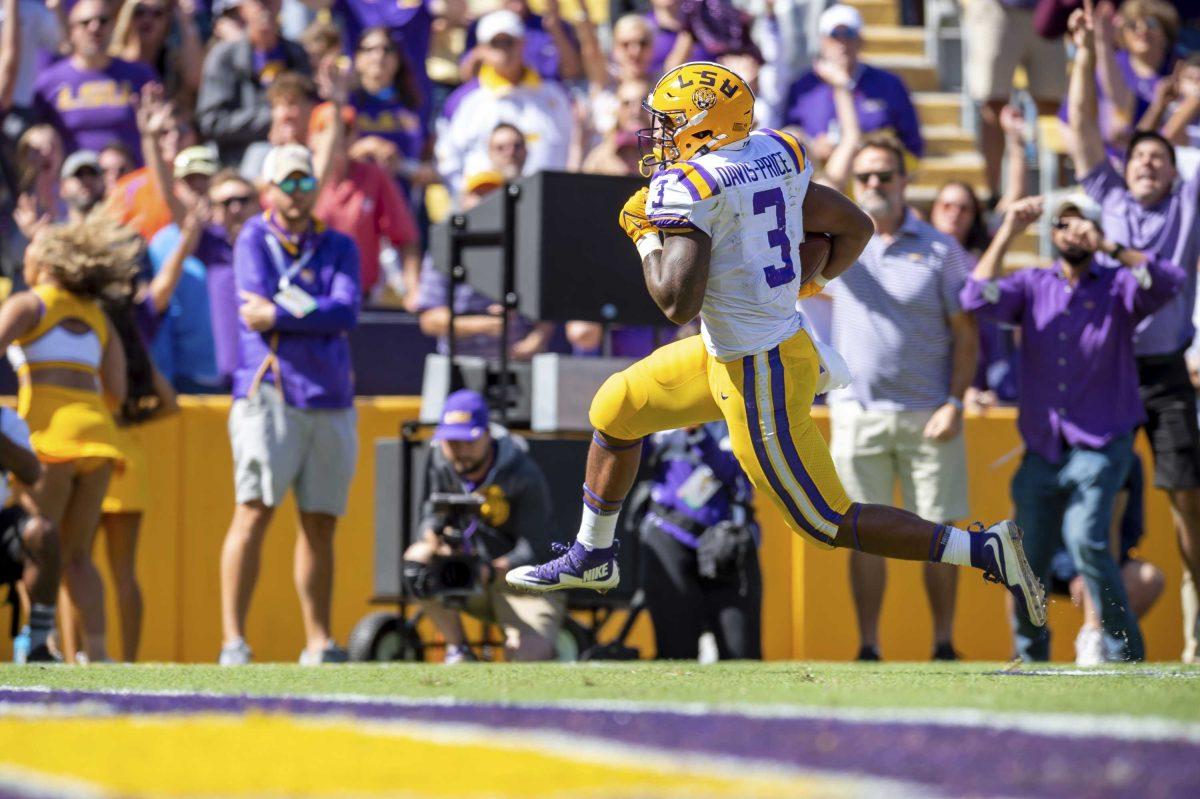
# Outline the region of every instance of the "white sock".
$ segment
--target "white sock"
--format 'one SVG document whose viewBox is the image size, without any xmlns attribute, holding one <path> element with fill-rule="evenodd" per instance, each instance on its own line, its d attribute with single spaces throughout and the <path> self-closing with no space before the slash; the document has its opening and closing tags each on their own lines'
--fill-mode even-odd
<svg viewBox="0 0 1200 799">
<path fill-rule="evenodd" d="M 962 566 L 971 566 L 971 534 L 964 530 L 947 525 L 945 529 L 949 534 L 949 538 L 939 562 Z"/>
<path fill-rule="evenodd" d="M 616 525 L 619 513 L 600 515 L 584 504 L 581 525 L 576 539 L 589 550 L 604 549 L 612 546 L 614 539 Z"/>
</svg>

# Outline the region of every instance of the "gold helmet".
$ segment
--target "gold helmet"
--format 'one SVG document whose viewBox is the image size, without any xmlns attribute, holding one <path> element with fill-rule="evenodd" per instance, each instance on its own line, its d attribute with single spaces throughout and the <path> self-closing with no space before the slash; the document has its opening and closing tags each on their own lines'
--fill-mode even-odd
<svg viewBox="0 0 1200 799">
<path fill-rule="evenodd" d="M 688 160 L 744 138 L 749 134 L 753 122 L 754 96 L 748 84 L 732 70 L 714 62 L 698 61 L 684 64 L 666 73 L 657 83 L 642 106 L 651 116 L 651 127 L 639 132 L 644 154 L 641 163 L 642 173 L 647 176 L 654 167 L 663 167 L 677 161 Z"/>
</svg>

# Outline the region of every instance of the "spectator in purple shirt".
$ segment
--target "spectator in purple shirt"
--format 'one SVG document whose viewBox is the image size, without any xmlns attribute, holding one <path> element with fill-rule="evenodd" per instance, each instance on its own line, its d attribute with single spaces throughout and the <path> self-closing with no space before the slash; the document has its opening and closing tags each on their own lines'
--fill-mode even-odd
<svg viewBox="0 0 1200 799">
<path fill-rule="evenodd" d="M 140 139 L 135 114 L 135 98 L 145 85 L 156 80 L 153 71 L 145 66 L 110 57 L 107 52 L 112 30 L 113 19 L 104 0 L 79 0 L 69 12 L 69 38 L 74 53 L 43 72 L 35 83 L 33 103 L 36 117 L 54 126 L 62 136 L 67 154 L 83 148 L 98 152 L 114 138 L 124 143 L 140 162 Z"/>
<path fill-rule="evenodd" d="M 645 15 L 654 27 L 653 52 L 650 71 L 653 76 L 658 76 L 683 63 L 693 60 L 711 60 L 713 55 L 702 46 L 688 29 L 687 21 L 683 12 L 684 0 L 650 0 L 651 10 Z"/>
<path fill-rule="evenodd" d="M 915 109 L 903 81 L 896 75 L 860 62 L 862 18 L 857 9 L 844 5 L 835 5 L 826 10 L 820 17 L 820 55 L 813 68 L 798 79 L 789 90 L 783 113 L 784 124 L 798 128 L 805 134 L 814 156 L 823 162 L 831 155 L 838 142 L 837 113 L 834 97 L 835 84 L 844 85 L 852 92 L 860 129 L 863 134 L 891 129 L 912 155 L 919 157 L 923 154 L 923 143 Z"/>
<path fill-rule="evenodd" d="M 526 63 L 544 78 L 567 82 L 578 80 L 584 75 L 579 43 L 571 29 L 560 16 L 558 0 L 546 0 L 541 16 L 532 13 L 526 0 L 506 0 L 501 6 L 519 15 L 525 25 L 523 52 Z M 477 50 L 477 20 L 468 27 L 464 58 L 460 65 L 460 75 L 465 82 L 474 77 L 483 60 L 481 51 Z"/>
<path fill-rule="evenodd" d="M 1128 147 L 1123 174 L 1117 173 L 1106 155 L 1100 131 L 1095 124 L 1097 104 L 1093 73 L 1096 60 L 1095 23 L 1082 9 L 1071 16 L 1070 27 L 1077 48 L 1076 67 L 1071 76 L 1068 98 L 1074 168 L 1086 193 L 1101 205 L 1105 235 L 1113 241 L 1180 266 L 1186 279 L 1172 299 L 1139 324 L 1135 344 L 1141 397 L 1147 413 L 1145 426 L 1154 456 L 1155 486 L 1168 493 L 1185 571 L 1191 574 L 1192 584 L 1200 586 L 1200 427 L 1197 423 L 1196 393 L 1189 379 L 1184 353 L 1194 337 L 1192 320 L 1200 255 L 1200 173 L 1185 181 L 1179 180 L 1173 146 L 1157 132 L 1137 132 Z M 1111 260 L 1101 256 L 1101 265 L 1114 265 Z"/>
<path fill-rule="evenodd" d="M 334 643 L 329 619 L 333 584 L 333 538 L 338 516 L 344 513 L 357 453 L 357 433 L 348 332 L 356 325 L 360 299 L 358 250 L 350 237 L 323 227 L 313 215 L 318 190 L 310 151 L 301 145 L 283 145 L 269 159 L 267 202 L 273 210 L 248 222 L 242 227 L 234 248 L 233 270 L 241 302 L 239 347 L 229 427 L 233 447 L 237 506 L 224 543 L 221 589 L 224 642 L 219 661 L 225 666 L 249 663 L 251 652 L 244 638 L 245 620 L 257 573 L 263 537 L 274 511 L 294 489 L 301 521 L 294 568 L 307 641 L 299 661 L 305 665 L 346 661 L 346 652 Z"/>
<path fill-rule="evenodd" d="M 1108 149 L 1109 156 L 1117 160 L 1121 159 L 1136 125 L 1153 102 L 1159 83 L 1173 72 L 1175 60 L 1173 51 L 1179 28 L 1179 14 L 1170 4 L 1159 0 L 1130 0 L 1121 5 L 1119 15 L 1110 2 L 1099 3 L 1094 12 L 1095 56 L 1092 62 L 1097 88 L 1097 105 L 1099 129 Z M 1068 122 L 1068 109 L 1066 103 L 1059 109 L 1059 119 Z M 1068 140 L 1073 135 L 1068 127 Z"/>
<path fill-rule="evenodd" d="M 985 319 L 1021 326 L 1019 429 L 1027 448 L 1011 488 L 1030 566 L 1045 583 L 1060 537 L 1102 616 L 1107 660 L 1141 660 L 1145 657 L 1144 643 L 1108 542 L 1114 496 L 1125 482 L 1133 457 L 1132 441 L 1138 427 L 1145 422 L 1134 352 L 1134 334 L 1139 322 L 1169 301 L 1184 283 L 1183 271 L 1166 259 L 1117 244 L 1102 230 L 1100 205 L 1082 193 L 1066 195 L 1051 206 L 1052 242 L 1060 257 L 1049 269 L 1025 269 L 998 280 L 1004 255 L 1015 237 L 1043 213 L 1042 197 L 1015 202 L 961 294 L 963 307 Z M 1049 659 L 1049 631 L 1017 618 L 1016 647 L 1024 660 Z M 1099 252 L 1118 262 L 1115 269 L 1097 262 Z"/>
</svg>

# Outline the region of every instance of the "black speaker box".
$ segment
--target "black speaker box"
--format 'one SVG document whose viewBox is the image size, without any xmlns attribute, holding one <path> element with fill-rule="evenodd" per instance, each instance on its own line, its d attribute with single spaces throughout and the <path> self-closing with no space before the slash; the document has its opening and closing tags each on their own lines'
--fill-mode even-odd
<svg viewBox="0 0 1200 799">
<path fill-rule="evenodd" d="M 579 320 L 636 325 L 664 324 L 664 316 L 647 293 L 638 254 L 618 224 L 618 213 L 630 195 L 646 184 L 645 179 L 546 171 L 526 177 L 516 183 L 514 287 L 518 295 L 517 308 L 522 315 L 535 320 L 560 322 Z M 484 295 L 501 302 L 504 283 L 502 248 L 498 245 L 468 248 L 463 257 L 467 283 Z M 464 215 L 468 232 L 500 231 L 503 216 L 504 190 L 499 190 Z M 450 224 L 435 225 L 430 234 L 431 250 L 436 268 L 448 274 L 451 269 Z"/>
</svg>

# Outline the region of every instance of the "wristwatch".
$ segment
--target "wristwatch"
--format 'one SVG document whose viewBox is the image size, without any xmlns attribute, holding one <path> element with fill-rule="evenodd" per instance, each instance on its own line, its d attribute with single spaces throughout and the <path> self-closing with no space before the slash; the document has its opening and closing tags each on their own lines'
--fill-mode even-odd
<svg viewBox="0 0 1200 799">
<path fill-rule="evenodd" d="M 1112 249 L 1107 252 L 1108 256 L 1114 259 L 1119 259 L 1121 254 L 1125 251 L 1125 247 L 1118 243 L 1114 243 Z"/>
<path fill-rule="evenodd" d="M 962 400 L 954 396 L 948 396 L 943 403 L 953 406 L 960 412 L 964 410 L 964 405 Z"/>
</svg>

